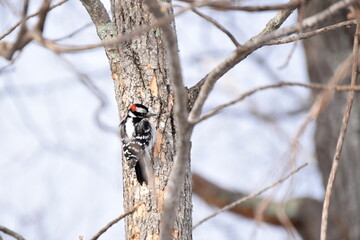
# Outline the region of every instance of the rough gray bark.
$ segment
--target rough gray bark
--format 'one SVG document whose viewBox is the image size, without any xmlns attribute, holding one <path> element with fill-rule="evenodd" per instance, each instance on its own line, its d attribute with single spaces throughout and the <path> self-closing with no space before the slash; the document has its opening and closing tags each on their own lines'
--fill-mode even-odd
<svg viewBox="0 0 360 240">
<path fill-rule="evenodd" d="M 112 63 L 112 70 L 115 86 L 116 98 L 122 118 L 130 103 L 139 102 L 151 107 L 158 115 L 156 124 L 157 130 L 157 137 L 156 148 L 154 152 L 155 180 L 158 205 L 151 201 L 151 197 L 146 187 L 140 187 L 136 180 L 133 170 L 128 168 L 127 164 L 123 160 L 124 198 L 124 206 L 126 210 L 140 201 L 145 203 L 135 213 L 126 219 L 126 239 L 158 239 L 159 233 L 159 227 L 165 187 L 167 182 L 173 161 L 175 137 L 175 129 L 173 115 L 173 97 L 167 53 L 162 31 L 158 27 L 118 47 L 119 61 Z M 142 2 L 130 0 L 126 1 L 114 0 L 112 4 L 113 17 L 119 34 L 125 34 L 141 26 L 151 24 L 153 17 Z M 191 239 L 191 179 L 189 168 L 182 194 L 173 236 L 180 239 Z"/>
<path fill-rule="evenodd" d="M 114 83 L 116 99 L 118 106 L 120 118 L 124 117 L 130 104 L 135 103 L 141 103 L 147 106 L 158 115 L 154 120 L 157 130 L 157 138 L 153 155 L 156 193 L 151 193 L 146 186 L 142 186 L 137 182 L 134 170 L 129 168 L 123 157 L 123 179 L 124 205 L 125 211 L 137 204 L 142 203 L 133 214 L 127 217 L 125 221 L 126 239 L 159 239 L 159 231 L 160 219 L 163 208 L 164 192 L 173 163 L 173 158 L 175 150 L 176 131 L 173 114 L 174 99 L 170 74 L 170 67 L 163 33 L 158 27 L 153 29 L 118 46 L 105 48 L 109 61 Z M 96 26 L 99 37 L 103 40 L 110 39 L 118 35 L 125 35 L 143 26 L 149 25 L 155 21 L 144 2 L 129 0 L 111 0 L 112 20 L 105 14 L 102 4 L 97 0 L 81 0 L 85 6 Z M 175 227 L 172 232 L 174 239 L 191 239 L 192 233 L 192 217 L 190 160 L 187 166 L 187 174 L 183 185 L 180 202 L 176 218 Z M 156 194 L 156 200 L 150 195 Z"/>
<path fill-rule="evenodd" d="M 337 175 L 335 180 L 334 189 L 330 203 L 328 233 L 328 240 L 342 239 L 351 240 L 360 239 L 360 188 L 358 187 L 360 176 L 360 123 L 360 100 L 357 95 L 354 102 Z M 336 68 L 348 55 L 352 50 L 354 29 L 342 28 L 336 31 L 322 34 L 305 41 L 304 43 L 308 65 L 308 69 L 311 82 L 327 83 L 333 74 Z M 325 112 L 321 114 L 317 120 L 317 125 L 315 134 L 316 152 L 318 162 L 324 185 L 326 187 L 331 167 L 343 114 L 346 100 L 346 93 L 341 93 L 337 92 L 333 100 Z M 306 7 L 306 15 L 310 15 L 323 9 L 335 1 L 317 1 L 311 0 Z M 347 11 L 345 9 L 321 25 L 328 25 L 346 20 Z M 351 82 L 348 76 L 346 83 Z"/>
</svg>

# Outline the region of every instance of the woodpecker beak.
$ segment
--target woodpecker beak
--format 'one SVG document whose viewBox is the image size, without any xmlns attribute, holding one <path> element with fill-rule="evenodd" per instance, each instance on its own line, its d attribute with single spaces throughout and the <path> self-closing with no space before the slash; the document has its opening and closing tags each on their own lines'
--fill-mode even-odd
<svg viewBox="0 0 360 240">
<path fill-rule="evenodd" d="M 157 114 L 150 112 L 148 112 L 147 115 L 147 117 L 157 116 Z"/>
</svg>

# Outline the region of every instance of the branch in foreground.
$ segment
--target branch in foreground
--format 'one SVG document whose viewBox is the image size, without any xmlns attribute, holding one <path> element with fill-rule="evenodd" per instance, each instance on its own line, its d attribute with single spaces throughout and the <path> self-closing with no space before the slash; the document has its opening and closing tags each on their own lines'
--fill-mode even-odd
<svg viewBox="0 0 360 240">
<path fill-rule="evenodd" d="M 201 220 L 193 226 L 193 230 L 201 224 L 216 216 L 225 211 L 229 210 L 242 203 L 250 199 L 252 199 L 258 196 L 268 190 L 280 184 L 299 171 L 308 165 L 308 163 L 305 163 L 293 171 L 291 172 L 286 176 L 280 179 L 274 183 L 256 192 L 245 197 L 243 197 L 229 204 L 222 208 L 205 218 Z"/>
<path fill-rule="evenodd" d="M 7 42 L 0 42 L 0 56 L 1 56 L 10 61 L 12 60 L 15 53 L 21 50 L 28 44 L 33 40 L 35 35 L 41 35 L 44 29 L 47 14 L 50 10 L 50 6 L 51 0 L 44 0 L 40 8 L 38 21 L 31 31 L 30 29 L 28 31 L 25 20 L 22 24 L 19 32 L 17 37 L 15 41 L 11 43 Z M 23 15 L 23 19 L 26 19 L 27 5 L 27 1 L 25 1 L 24 11 Z"/>
<path fill-rule="evenodd" d="M 111 221 L 97 233 L 89 240 L 96 240 L 111 227 L 122 219 L 131 214 L 142 204 L 140 203 L 136 204 L 136 205 L 126 212 L 122 214 L 118 217 Z"/>
<path fill-rule="evenodd" d="M 354 97 L 354 91 L 350 91 L 348 94 L 345 109 L 343 116 L 342 123 L 338 139 L 331 169 L 328 181 L 326 188 L 325 196 L 323 206 L 320 239 L 322 240 L 326 240 L 327 229 L 328 215 L 329 210 L 330 200 L 337 171 L 340 160 L 343 145 L 346 133 L 349 120 Z M 351 86 L 355 86 L 358 76 L 359 57 L 358 59 L 359 51 L 359 44 L 360 24 L 358 23 L 356 28 L 356 32 L 354 37 L 353 56 L 353 60 L 351 80 Z"/>
<path fill-rule="evenodd" d="M 5 227 L 0 225 L 0 231 L 4 233 L 13 237 L 18 240 L 24 240 L 26 239 L 19 234 Z"/>
<path fill-rule="evenodd" d="M 170 62 L 172 83 L 174 92 L 174 118 L 176 125 L 176 132 L 177 136 L 176 143 L 176 153 L 174 158 L 174 162 L 167 184 L 165 192 L 164 203 L 160 225 L 160 239 L 163 240 L 171 239 L 175 220 L 177 213 L 181 191 L 183 187 L 186 172 L 189 166 L 190 140 L 193 128 L 187 121 L 187 92 L 186 92 L 182 77 L 176 37 L 174 32 L 169 23 L 161 26 L 162 29 L 167 42 L 168 54 Z M 146 2 L 156 19 L 160 20 L 166 17 L 159 4 L 156 0 L 147 0 Z M 174 14 L 168 14 L 171 16 Z"/>
</svg>

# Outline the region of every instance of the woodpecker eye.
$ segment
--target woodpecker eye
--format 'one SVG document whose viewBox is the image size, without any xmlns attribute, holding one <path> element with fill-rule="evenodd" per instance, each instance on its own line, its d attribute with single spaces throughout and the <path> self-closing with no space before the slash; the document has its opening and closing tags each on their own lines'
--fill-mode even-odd
<svg viewBox="0 0 360 240">
<path fill-rule="evenodd" d="M 137 108 L 135 104 L 133 104 L 130 106 L 130 110 L 133 112 L 136 112 L 137 110 Z"/>
</svg>

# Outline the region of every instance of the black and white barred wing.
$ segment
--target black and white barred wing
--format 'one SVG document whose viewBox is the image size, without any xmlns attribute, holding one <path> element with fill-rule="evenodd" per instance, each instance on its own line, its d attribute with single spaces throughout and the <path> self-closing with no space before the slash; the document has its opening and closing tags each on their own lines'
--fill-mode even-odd
<svg viewBox="0 0 360 240">
<path fill-rule="evenodd" d="M 138 123 L 135 128 L 136 135 L 136 139 L 139 144 L 141 144 L 142 148 L 144 149 L 143 154 L 139 160 L 138 164 L 141 170 L 142 175 L 146 184 L 154 185 L 153 178 L 153 163 L 151 155 L 152 151 L 152 148 L 154 144 L 154 129 L 149 121 L 145 119 L 143 119 L 143 120 Z"/>
<path fill-rule="evenodd" d="M 144 149 L 151 151 L 154 144 L 154 136 L 155 136 L 152 124 L 147 120 L 146 119 L 142 119 L 135 127 L 136 137 L 135 137 L 138 142 L 144 147 Z"/>
</svg>

